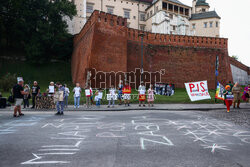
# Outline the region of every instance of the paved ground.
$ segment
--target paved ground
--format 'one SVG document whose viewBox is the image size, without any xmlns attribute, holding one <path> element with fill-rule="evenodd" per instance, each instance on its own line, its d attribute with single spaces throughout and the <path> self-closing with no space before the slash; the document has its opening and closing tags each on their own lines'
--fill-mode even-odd
<svg viewBox="0 0 250 167">
<path fill-rule="evenodd" d="M 250 167 L 250 112 L 247 108 L 227 113 L 223 110 L 199 111 L 158 111 L 154 110 L 148 111 L 100 112 L 89 111 L 87 112 L 65 112 L 65 116 L 54 116 L 52 112 L 25 112 L 25 117 L 12 118 L 10 112 L 0 111 L 0 167 L 35 166 L 49 167 L 53 166 L 74 167 L 163 167 Z"/>
</svg>

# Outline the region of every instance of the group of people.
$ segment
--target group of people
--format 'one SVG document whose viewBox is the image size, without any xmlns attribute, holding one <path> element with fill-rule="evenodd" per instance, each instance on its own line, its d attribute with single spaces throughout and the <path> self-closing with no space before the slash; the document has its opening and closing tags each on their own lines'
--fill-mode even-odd
<svg viewBox="0 0 250 167">
<path fill-rule="evenodd" d="M 250 88 L 250 84 L 248 84 L 248 86 L 244 88 L 244 92 L 242 96 L 241 97 L 242 88 L 237 82 L 233 85 L 230 81 L 225 87 L 225 89 L 223 93 L 224 94 L 225 104 L 227 108 L 227 112 L 230 112 L 230 108 L 233 104 L 233 108 L 240 108 L 240 103 L 241 99 L 242 99 L 247 102 L 249 102 Z"/>
<path fill-rule="evenodd" d="M 118 85 L 118 89 L 116 89 L 112 84 L 108 91 L 107 97 L 108 103 L 108 108 L 112 106 L 113 108 L 115 105 L 115 101 L 117 100 L 119 101 L 119 105 L 125 104 L 125 106 L 130 106 L 131 94 L 131 88 L 127 80 L 124 85 L 122 80 L 121 80 Z M 102 89 L 98 89 L 94 92 L 92 88 L 88 85 L 85 90 L 86 106 L 88 108 L 95 104 L 98 107 L 100 107 L 103 96 L 103 91 Z M 153 85 L 150 85 L 150 87 L 146 92 L 146 88 L 143 82 L 142 82 L 138 89 L 139 104 L 140 108 L 141 106 L 145 106 L 145 102 L 147 98 L 148 103 L 148 107 L 153 106 L 154 98 L 154 92 Z M 73 90 L 74 94 L 74 108 L 79 108 L 80 103 L 80 99 L 82 91 L 82 90 L 79 83 L 76 83 L 76 88 L 75 86 Z"/>
</svg>

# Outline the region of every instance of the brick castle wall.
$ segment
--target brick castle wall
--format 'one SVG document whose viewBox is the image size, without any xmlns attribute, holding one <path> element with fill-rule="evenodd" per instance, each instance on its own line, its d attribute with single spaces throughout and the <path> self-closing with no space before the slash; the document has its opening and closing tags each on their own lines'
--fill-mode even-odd
<svg viewBox="0 0 250 167">
<path fill-rule="evenodd" d="M 162 69 L 166 71 L 162 78 L 162 82 L 169 83 L 174 83 L 176 87 L 183 88 L 185 82 L 208 80 L 209 88 L 215 88 L 215 63 L 216 55 L 219 55 L 219 74 L 218 79 L 222 84 L 226 84 L 227 82 L 232 80 L 232 75 L 230 65 L 230 59 L 228 55 L 227 44 L 228 40 L 224 38 L 198 37 L 174 35 L 158 34 L 143 32 L 145 35 L 143 40 L 144 48 L 144 55 L 143 59 L 144 63 L 144 71 L 154 72 Z M 86 74 L 86 70 L 90 68 L 94 68 L 98 71 L 110 72 L 111 71 L 116 72 L 121 71 L 126 72 L 135 71 L 135 68 L 140 68 L 141 39 L 138 35 L 143 31 L 132 29 L 126 27 L 127 22 L 124 18 L 98 11 L 94 11 L 92 15 L 79 34 L 76 35 L 74 39 L 74 49 L 72 57 L 72 76 L 73 82 L 80 82 L 83 88 L 85 84 Z M 95 81 L 98 88 L 100 86 L 104 76 L 98 76 Z M 107 79 L 110 83 L 115 81 Z"/>
</svg>

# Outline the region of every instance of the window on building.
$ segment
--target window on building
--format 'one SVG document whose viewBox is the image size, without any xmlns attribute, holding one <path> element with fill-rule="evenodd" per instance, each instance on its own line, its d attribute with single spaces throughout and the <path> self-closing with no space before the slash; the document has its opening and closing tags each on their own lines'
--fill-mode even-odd
<svg viewBox="0 0 250 167">
<path fill-rule="evenodd" d="M 168 7 L 169 11 L 173 11 L 173 5 L 172 4 L 168 4 L 169 6 Z"/>
<path fill-rule="evenodd" d="M 216 27 L 219 27 L 219 22 L 216 22 Z"/>
<path fill-rule="evenodd" d="M 213 22 L 210 22 L 210 28 L 214 27 L 213 26 Z"/>
<path fill-rule="evenodd" d="M 130 11 L 128 10 L 124 10 L 124 18 L 130 19 Z"/>
<path fill-rule="evenodd" d="M 158 5 L 156 8 L 156 12 L 158 12 Z"/>
<path fill-rule="evenodd" d="M 107 6 L 107 13 L 113 14 L 114 8 L 115 7 Z"/>
<path fill-rule="evenodd" d="M 144 25 L 140 25 L 139 29 L 140 27 L 140 30 L 145 31 L 145 27 L 147 26 Z"/>
<path fill-rule="evenodd" d="M 133 16 L 133 19 L 136 19 L 136 16 Z"/>
<path fill-rule="evenodd" d="M 202 12 L 206 12 L 206 9 L 204 8 L 202 8 Z"/>
<path fill-rule="evenodd" d="M 167 6 L 168 4 L 164 2 L 162 2 L 162 8 L 165 10 L 167 10 Z"/>
<path fill-rule="evenodd" d="M 176 26 L 173 25 L 173 31 L 175 31 L 176 30 Z"/>
<path fill-rule="evenodd" d="M 195 29 L 196 28 L 196 24 L 192 24 L 192 28 Z"/>
<path fill-rule="evenodd" d="M 140 21 L 145 21 L 145 13 L 140 13 Z"/>
<path fill-rule="evenodd" d="M 147 13 L 147 18 L 149 18 L 149 13 Z"/>
<path fill-rule="evenodd" d="M 153 13 L 152 14 L 153 11 L 151 9 L 150 14 L 151 17 Z"/>
<path fill-rule="evenodd" d="M 207 22 L 204 22 L 204 28 L 207 28 Z"/>
<path fill-rule="evenodd" d="M 87 8 L 86 6 L 87 13 L 92 13 L 93 12 L 93 8 L 94 4 L 90 3 L 92 4 L 88 3 L 87 4 Z"/>
</svg>

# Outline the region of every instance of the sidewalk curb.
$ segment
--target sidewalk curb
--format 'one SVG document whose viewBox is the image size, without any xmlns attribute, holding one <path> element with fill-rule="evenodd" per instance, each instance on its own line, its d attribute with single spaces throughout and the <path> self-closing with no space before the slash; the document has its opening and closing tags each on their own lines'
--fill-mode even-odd
<svg viewBox="0 0 250 167">
<path fill-rule="evenodd" d="M 100 109 L 95 108 L 91 109 L 65 109 L 65 112 L 80 112 L 100 111 L 105 112 L 105 111 L 109 112 L 122 111 L 129 111 L 134 110 L 138 111 L 143 110 L 147 111 L 151 110 L 162 111 L 203 111 L 220 110 L 226 110 L 226 107 L 222 108 L 223 107 L 217 108 L 180 108 L 176 109 L 172 108 L 159 108 L 151 107 L 153 108 L 146 107 L 136 108 L 129 107 L 125 108 L 108 108 L 110 109 L 104 108 L 98 108 Z M 29 109 L 27 110 L 21 110 L 24 112 L 56 112 L 56 109 Z M 0 109 L 0 112 L 7 112 L 12 111 L 11 109 Z M 250 112 L 250 108 L 240 108 L 243 109 L 249 109 Z"/>
</svg>

